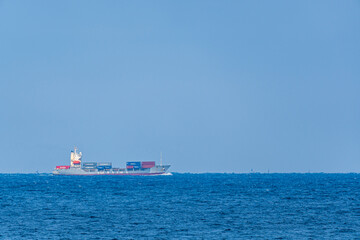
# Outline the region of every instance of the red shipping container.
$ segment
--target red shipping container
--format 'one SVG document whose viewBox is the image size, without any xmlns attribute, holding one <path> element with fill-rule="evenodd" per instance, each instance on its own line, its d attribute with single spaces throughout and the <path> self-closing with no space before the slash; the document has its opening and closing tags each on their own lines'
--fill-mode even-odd
<svg viewBox="0 0 360 240">
<path fill-rule="evenodd" d="M 148 165 L 146 164 L 153 165 L 155 164 L 155 161 L 143 161 L 142 164 Z"/>
<path fill-rule="evenodd" d="M 155 162 L 153 161 L 148 161 L 146 162 L 142 162 L 142 168 L 151 168 L 155 166 Z"/>
<path fill-rule="evenodd" d="M 70 166 L 56 166 L 56 169 L 70 169 Z"/>
</svg>

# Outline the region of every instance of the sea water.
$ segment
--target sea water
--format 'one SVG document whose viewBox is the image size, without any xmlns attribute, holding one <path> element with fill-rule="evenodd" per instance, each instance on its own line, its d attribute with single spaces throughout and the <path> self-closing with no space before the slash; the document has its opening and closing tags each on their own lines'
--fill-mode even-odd
<svg viewBox="0 0 360 240">
<path fill-rule="evenodd" d="M 0 239 L 360 239 L 360 174 L 174 174 L 170 176 L 60 176 L 28 174 L 0 174 Z"/>
</svg>

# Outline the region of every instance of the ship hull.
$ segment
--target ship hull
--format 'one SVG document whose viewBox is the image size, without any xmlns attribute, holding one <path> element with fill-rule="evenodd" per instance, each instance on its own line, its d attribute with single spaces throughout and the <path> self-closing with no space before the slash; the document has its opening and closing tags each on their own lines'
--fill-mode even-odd
<svg viewBox="0 0 360 240">
<path fill-rule="evenodd" d="M 63 173 L 53 173 L 53 175 L 66 176 L 94 176 L 107 175 L 111 175 L 128 176 L 147 176 L 164 175 L 168 175 L 168 173 L 97 173 L 85 174 L 79 173 L 81 174 Z"/>
<path fill-rule="evenodd" d="M 115 171 L 111 170 L 107 171 L 99 171 L 97 170 L 93 171 L 85 170 L 81 168 L 74 168 L 72 167 L 68 169 L 57 169 L 53 171 L 53 175 L 72 176 L 99 176 L 106 175 L 127 176 L 145 176 L 164 175 L 168 175 L 168 170 L 170 166 L 171 165 L 165 165 L 161 166 L 156 166 L 152 168 L 144 170 L 139 170 L 133 171 L 129 170 L 123 171 Z"/>
</svg>

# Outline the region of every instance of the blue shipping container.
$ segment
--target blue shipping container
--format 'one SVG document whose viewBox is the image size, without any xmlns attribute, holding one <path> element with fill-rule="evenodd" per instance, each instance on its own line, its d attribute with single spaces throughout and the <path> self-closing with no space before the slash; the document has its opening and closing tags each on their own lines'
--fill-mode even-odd
<svg viewBox="0 0 360 240">
<path fill-rule="evenodd" d="M 127 162 L 126 165 L 129 166 L 141 166 L 141 162 Z"/>
<path fill-rule="evenodd" d="M 109 163 L 97 163 L 97 166 L 110 166 L 113 164 Z"/>
</svg>

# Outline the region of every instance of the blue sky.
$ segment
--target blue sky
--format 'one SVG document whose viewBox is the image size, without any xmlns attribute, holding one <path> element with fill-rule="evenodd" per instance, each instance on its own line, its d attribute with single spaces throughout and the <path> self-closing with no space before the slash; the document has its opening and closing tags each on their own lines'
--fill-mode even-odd
<svg viewBox="0 0 360 240">
<path fill-rule="evenodd" d="M 123 166 L 127 160 L 157 160 L 162 150 L 165 162 L 172 164 L 172 172 L 247 172 L 251 170 L 265 172 L 360 172 L 360 2 L 356 1 L 198 1 L 0 1 L 0 8 L 0 172 L 50 172 L 55 165 L 68 164 L 70 151 L 76 144 L 83 153 L 84 161 L 112 161 L 114 165 Z"/>
</svg>

